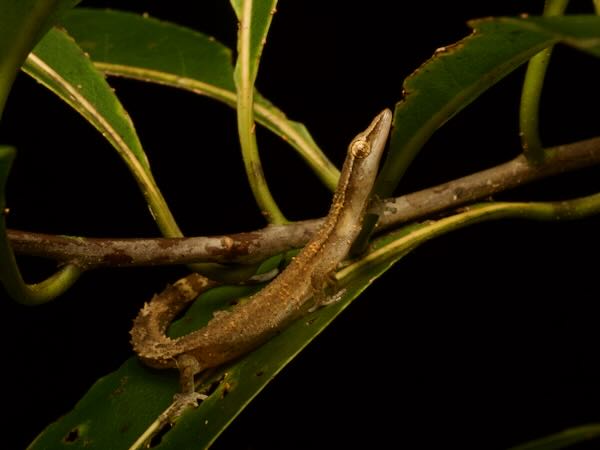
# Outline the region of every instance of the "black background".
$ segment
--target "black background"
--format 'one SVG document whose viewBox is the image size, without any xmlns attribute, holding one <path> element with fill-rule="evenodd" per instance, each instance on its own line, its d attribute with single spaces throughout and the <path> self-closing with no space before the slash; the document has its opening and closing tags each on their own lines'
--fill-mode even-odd
<svg viewBox="0 0 600 450">
<path fill-rule="evenodd" d="M 598 217 L 574 223 L 533 223 L 509 220 L 475 226 L 438 239 L 417 249 L 379 280 L 277 377 L 216 442 L 215 449 L 312 448 L 353 445 L 415 449 L 442 447 L 499 449 L 567 427 L 600 420 L 597 350 L 597 291 Z M 540 12 L 542 1 L 432 2 L 324 2 L 305 0 L 279 3 L 256 82 L 260 91 L 291 118 L 305 123 L 318 143 L 337 164 L 341 164 L 348 141 L 384 107 L 392 107 L 401 96 L 402 80 L 439 48 L 469 34 L 465 21 L 475 17 Z M 7 448 L 24 448 L 46 425 L 68 411 L 97 378 L 117 368 L 130 354 L 128 331 L 140 304 L 185 272 L 183 268 L 103 269 L 86 274 L 66 295 L 49 305 L 33 308 L 16 305 L 1 291 L 4 406 L 14 425 L 2 436 Z M 17 145 L 19 152 L 8 189 L 10 227 L 42 232 L 95 236 L 152 236 L 158 234 L 136 186 L 114 151 L 76 114 L 23 74 L 17 81 L 0 126 L 0 143 Z M 256 229 L 264 225 L 248 189 L 239 155 L 234 111 L 216 102 L 172 89 L 124 80 L 109 80 L 133 118 L 161 188 L 186 235 L 202 235 Z M 408 172 L 398 192 L 412 191 L 508 160 L 519 153 L 517 114 L 523 71 L 519 69 L 437 132 Z M 542 136 L 546 145 L 554 145 L 598 135 L 599 61 L 569 49 L 556 49 L 542 103 Z M 284 142 L 259 128 L 258 137 L 268 181 L 284 212 L 293 220 L 325 214 L 331 196 Z M 228 2 L 144 1 L 83 1 L 83 5 L 139 11 L 196 28 L 235 48 L 236 22 Z M 598 170 L 591 169 L 501 195 L 507 199 L 546 199 L 567 198 L 597 191 Z M 48 263 L 20 258 L 25 275 L 32 280 L 53 269 Z M 570 12 L 590 12 L 592 2 L 578 2 Z"/>
</svg>

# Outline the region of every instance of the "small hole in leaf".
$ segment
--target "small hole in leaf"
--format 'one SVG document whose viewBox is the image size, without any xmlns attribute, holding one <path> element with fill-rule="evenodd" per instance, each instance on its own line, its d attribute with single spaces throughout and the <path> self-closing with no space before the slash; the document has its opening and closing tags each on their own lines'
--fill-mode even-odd
<svg viewBox="0 0 600 450">
<path fill-rule="evenodd" d="M 255 376 L 256 375 L 258 377 L 260 377 L 264 375 L 264 371 L 261 370 L 261 371 L 256 372 Z"/>
<path fill-rule="evenodd" d="M 148 448 L 153 448 L 159 445 L 166 434 L 168 432 L 172 429 L 172 425 L 169 423 L 167 423 L 160 429 L 158 433 L 157 433 L 153 436 L 148 444 Z"/>
<path fill-rule="evenodd" d="M 312 324 L 316 321 L 316 317 L 312 318 L 306 321 L 306 325 L 308 326 Z"/>
<path fill-rule="evenodd" d="M 78 428 L 73 428 L 75 429 L 70 430 L 64 439 L 64 442 L 68 443 L 72 443 L 77 441 L 80 437 L 79 430 Z"/>
<path fill-rule="evenodd" d="M 224 373 L 223 375 L 211 383 L 206 390 L 205 389 L 202 393 L 208 396 L 215 392 L 215 391 L 223 381 L 225 377 Z"/>
<path fill-rule="evenodd" d="M 221 398 L 225 398 L 229 393 L 231 391 L 232 387 L 229 383 L 224 383 L 223 386 L 223 388 L 221 392 Z"/>
</svg>

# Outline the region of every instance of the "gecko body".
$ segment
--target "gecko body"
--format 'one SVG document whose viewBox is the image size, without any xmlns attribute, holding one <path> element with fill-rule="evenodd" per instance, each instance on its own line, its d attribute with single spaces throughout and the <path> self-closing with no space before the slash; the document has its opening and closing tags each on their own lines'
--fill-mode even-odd
<svg viewBox="0 0 600 450">
<path fill-rule="evenodd" d="M 194 392 L 193 375 L 206 369 L 218 366 L 245 354 L 263 343 L 315 305 L 311 298 L 323 299 L 321 294 L 327 286 L 338 265 L 347 255 L 360 230 L 391 124 L 391 111 L 387 109 L 376 116 L 367 129 L 359 134 L 351 141 L 329 212 L 322 226 L 301 251 L 282 272 L 262 290 L 226 311 L 219 311 L 203 328 L 178 338 L 169 338 L 166 334 L 167 327 L 185 305 L 196 299 L 199 293 L 216 285 L 216 283 L 198 274 L 192 274 L 179 280 L 145 305 L 136 318 L 131 332 L 133 348 L 143 362 L 152 367 L 161 368 L 179 368 L 184 395 L 192 396 L 186 400 L 192 403 L 201 396 Z"/>
</svg>

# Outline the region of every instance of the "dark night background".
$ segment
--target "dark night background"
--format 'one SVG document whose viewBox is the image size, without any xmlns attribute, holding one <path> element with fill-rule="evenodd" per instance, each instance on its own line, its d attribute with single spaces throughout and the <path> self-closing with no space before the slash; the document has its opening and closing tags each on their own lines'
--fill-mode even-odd
<svg viewBox="0 0 600 450">
<path fill-rule="evenodd" d="M 500 449 L 571 426 L 600 421 L 600 393 L 597 344 L 597 266 L 599 217 L 573 223 L 535 223 L 505 220 L 464 229 L 424 245 L 405 258 L 363 294 L 255 399 L 216 443 L 214 449 L 318 448 L 352 446 L 417 449 L 439 447 Z M 348 141 L 384 107 L 392 107 L 400 97 L 402 80 L 439 48 L 469 34 L 465 21 L 476 17 L 540 12 L 543 1 L 431 2 L 323 2 L 309 0 L 279 3 L 256 83 L 260 91 L 293 119 L 304 122 L 324 151 L 341 165 Z M 186 271 L 182 268 L 103 269 L 87 273 L 64 297 L 35 309 L 14 304 L 1 290 L 4 406 L 12 418 L 3 438 L 5 448 L 23 448 L 49 423 L 70 410 L 95 380 L 118 367 L 131 354 L 128 331 L 139 306 Z M 25 75 L 18 78 L 0 127 L 0 143 L 16 145 L 19 152 L 8 187 L 9 227 L 60 234 L 132 237 L 158 234 L 138 189 L 114 151 L 75 113 Z M 158 182 L 186 235 L 204 235 L 261 228 L 264 224 L 249 192 L 239 154 L 234 110 L 211 100 L 168 88 L 124 80 L 109 79 L 136 124 Z M 517 71 L 462 112 L 433 137 L 409 171 L 398 192 L 410 192 L 512 159 L 519 151 L 517 112 L 523 70 Z M 542 103 L 542 137 L 548 146 L 598 135 L 600 61 L 566 48 L 556 48 Z M 258 138 L 268 180 L 286 215 L 295 219 L 324 215 L 331 196 L 284 142 L 259 128 Z M 228 1 L 151 1 L 84 1 L 82 5 L 133 10 L 196 28 L 235 48 L 236 23 Z M 504 199 L 559 199 L 598 191 L 598 169 L 591 169 L 504 194 Z M 48 263 L 20 258 L 25 275 L 32 280 L 53 269 Z M 570 12 L 591 12 L 591 2 L 578 2 Z"/>
</svg>

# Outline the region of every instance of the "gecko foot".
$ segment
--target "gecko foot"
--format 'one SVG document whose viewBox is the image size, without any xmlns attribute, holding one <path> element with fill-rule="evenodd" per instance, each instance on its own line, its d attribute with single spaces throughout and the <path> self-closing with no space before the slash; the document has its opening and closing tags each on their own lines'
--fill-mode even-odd
<svg viewBox="0 0 600 450">
<path fill-rule="evenodd" d="M 184 412 L 190 408 L 194 408 L 198 407 L 199 403 L 197 402 L 205 400 L 209 396 L 196 392 L 189 392 L 185 393 L 179 393 L 174 395 L 173 402 L 171 406 L 168 411 L 169 421 L 172 422 L 181 416 Z"/>
<path fill-rule="evenodd" d="M 324 291 L 320 291 L 315 293 L 314 298 L 314 305 L 308 309 L 308 313 L 313 312 L 322 307 L 328 306 L 336 303 L 341 300 L 347 289 L 342 289 L 337 292 L 331 295 L 326 295 Z"/>
<path fill-rule="evenodd" d="M 327 297 L 320 302 L 321 307 L 322 306 L 327 306 L 336 303 L 341 300 L 343 296 L 346 293 L 346 289 L 342 289 L 340 290 L 334 294 Z"/>
</svg>

